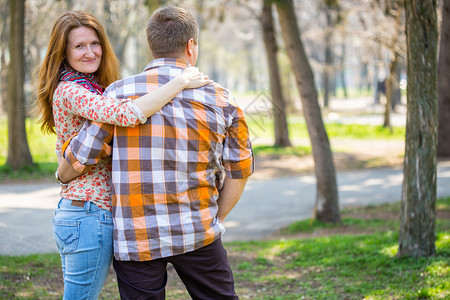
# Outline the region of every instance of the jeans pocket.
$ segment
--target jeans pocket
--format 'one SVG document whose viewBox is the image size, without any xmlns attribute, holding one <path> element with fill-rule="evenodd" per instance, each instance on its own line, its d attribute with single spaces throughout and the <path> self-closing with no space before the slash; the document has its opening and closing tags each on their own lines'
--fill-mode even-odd
<svg viewBox="0 0 450 300">
<path fill-rule="evenodd" d="M 60 253 L 63 254 L 69 254 L 74 252 L 77 248 L 78 240 L 79 240 L 80 222 L 75 220 L 71 221 L 63 220 L 54 220 L 53 223 L 55 240 Z"/>
<path fill-rule="evenodd" d="M 113 226 L 113 219 L 111 213 L 106 211 L 102 213 L 100 217 L 101 217 L 101 221 L 102 225 L 109 226 Z"/>
</svg>

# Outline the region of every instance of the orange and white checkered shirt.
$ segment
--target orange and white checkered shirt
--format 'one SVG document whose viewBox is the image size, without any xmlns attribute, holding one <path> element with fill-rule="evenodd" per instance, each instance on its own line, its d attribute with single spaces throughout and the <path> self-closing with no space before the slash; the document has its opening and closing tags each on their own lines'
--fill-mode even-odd
<svg viewBox="0 0 450 300">
<path fill-rule="evenodd" d="M 103 155 L 111 152 L 108 144 L 112 139 L 112 199 L 114 223 L 114 255 L 117 260 L 143 261 L 182 254 L 210 244 L 223 233 L 224 228 L 217 216 L 217 201 L 225 176 L 232 178 L 246 178 L 254 172 L 254 162 L 248 128 L 242 110 L 238 107 L 229 91 L 214 83 L 200 88 L 184 90 L 158 112 L 149 118 L 146 123 L 133 128 L 120 127 L 96 123 L 86 124 L 77 136 L 73 137 L 65 153 L 67 159 L 81 171 L 82 165 L 92 165 Z M 183 60 L 167 59 L 154 60 L 146 67 L 144 72 L 115 82 L 105 90 L 105 95 L 110 97 L 129 98 L 143 95 L 163 85 L 180 74 L 187 65 Z"/>
</svg>

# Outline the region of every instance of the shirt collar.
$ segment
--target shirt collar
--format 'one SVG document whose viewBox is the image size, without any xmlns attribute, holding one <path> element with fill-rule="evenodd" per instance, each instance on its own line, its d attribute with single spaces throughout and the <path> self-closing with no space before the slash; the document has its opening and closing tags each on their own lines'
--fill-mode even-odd
<svg viewBox="0 0 450 300">
<path fill-rule="evenodd" d="M 147 65 L 143 71 L 147 71 L 151 69 L 156 67 L 167 66 L 171 66 L 181 68 L 185 68 L 190 66 L 190 65 L 186 60 L 177 58 L 160 58 L 154 60 L 148 64 Z"/>
</svg>

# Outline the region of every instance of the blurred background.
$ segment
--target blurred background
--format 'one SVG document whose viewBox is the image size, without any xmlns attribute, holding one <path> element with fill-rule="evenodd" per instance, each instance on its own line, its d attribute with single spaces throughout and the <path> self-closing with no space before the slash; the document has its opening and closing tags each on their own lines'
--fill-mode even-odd
<svg viewBox="0 0 450 300">
<path fill-rule="evenodd" d="M 57 167 L 54 135 L 44 135 L 32 110 L 36 92 L 36 71 L 45 53 L 54 20 L 66 10 L 84 10 L 92 13 L 102 22 L 120 62 L 122 76 L 139 73 L 151 59 L 145 34 L 147 20 L 156 8 L 169 5 L 184 7 L 195 16 L 200 26 L 199 59 L 197 66 L 212 79 L 231 90 L 245 113 L 257 166 L 237 206 L 227 218 L 227 240 L 238 285 L 239 293 L 246 299 L 372 299 L 447 299 L 449 295 L 448 271 L 450 214 L 450 71 L 450 0 L 190 0 L 168 1 L 136 0 L 0 0 L 0 229 L 0 254 L 13 255 L 55 252 L 50 221 L 61 190 L 53 178 Z M 12 295 L 37 295 L 32 299 L 45 299 L 39 295 L 61 295 L 62 287 L 58 256 L 54 255 L 13 259 L 9 256 L 1 256 L 0 295 L 13 300 Z M 118 299 L 116 284 L 111 274 L 103 299 Z M 188 299 L 179 283 L 173 283 L 170 299 Z M 427 256 L 428 260 L 402 260 L 399 255 L 416 257 Z M 22 261 L 25 266 L 19 273 L 17 261 Z"/>
<path fill-rule="evenodd" d="M 112 1 L 100 0 L 96 1 L 84 0 L 71 1 L 27 0 L 25 4 L 24 21 L 25 30 L 24 43 L 25 62 L 24 67 L 24 112 L 31 134 L 36 134 L 37 141 L 29 141 L 32 154 L 36 162 L 55 161 L 51 150 L 48 156 L 35 150 L 52 144 L 45 142 L 41 146 L 34 144 L 41 140 L 34 119 L 29 119 L 36 92 L 36 70 L 45 53 L 53 21 L 63 12 L 69 10 L 83 10 L 93 13 L 104 25 L 121 64 L 121 75 L 125 76 L 142 71 L 144 66 L 152 59 L 149 53 L 145 33 L 146 23 L 153 10 L 160 6 L 171 5 L 184 7 L 194 14 L 200 26 L 200 52 L 198 67 L 211 78 L 233 91 L 237 100 L 247 113 L 258 115 L 248 119 L 254 125 L 251 129 L 256 144 L 284 146 L 296 144 L 290 140 L 303 137 L 286 132 L 292 127 L 303 122 L 302 103 L 282 37 L 276 8 L 264 9 L 264 0 L 231 1 L 215 0 L 152 1 L 148 0 Z M 318 1 L 294 0 L 294 5 L 303 44 L 313 73 L 315 86 L 325 122 L 366 124 L 388 128 L 391 133 L 393 127 L 405 126 L 406 55 L 404 10 L 402 1 L 388 0 L 357 1 L 351 0 L 322 0 Z M 8 0 L 1 0 L 0 44 L 1 77 L 0 84 L 0 120 L 2 127 L 0 138 L 0 166 L 7 161 L 7 132 L 6 128 L 8 63 L 10 59 L 9 46 L 10 5 Z M 278 73 L 275 78 L 269 67 L 268 57 L 276 60 Z M 275 98 L 271 82 L 278 81 L 279 87 Z M 287 118 L 288 129 L 283 124 L 280 118 Z M 268 23 L 269 12 L 272 20 Z"/>
</svg>

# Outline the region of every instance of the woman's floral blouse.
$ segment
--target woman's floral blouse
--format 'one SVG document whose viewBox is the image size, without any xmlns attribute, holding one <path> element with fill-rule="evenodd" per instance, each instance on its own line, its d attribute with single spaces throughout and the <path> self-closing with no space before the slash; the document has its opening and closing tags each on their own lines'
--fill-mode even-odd
<svg viewBox="0 0 450 300">
<path fill-rule="evenodd" d="M 57 137 L 56 148 L 56 154 L 61 156 L 61 147 L 70 137 L 78 132 L 86 119 L 103 123 L 107 123 L 126 127 L 130 126 L 132 127 L 140 123 L 145 123 L 146 119 L 141 110 L 128 99 L 119 100 L 105 97 L 92 93 L 80 85 L 73 82 L 60 82 L 54 93 L 53 100 L 53 112 Z M 111 162 L 111 158 L 108 157 L 101 160 L 88 172 L 78 177 L 71 181 L 68 187 L 63 188 L 60 194 L 63 198 L 74 200 L 90 201 L 94 203 L 99 207 L 107 210 L 111 210 L 110 196 Z"/>
</svg>

